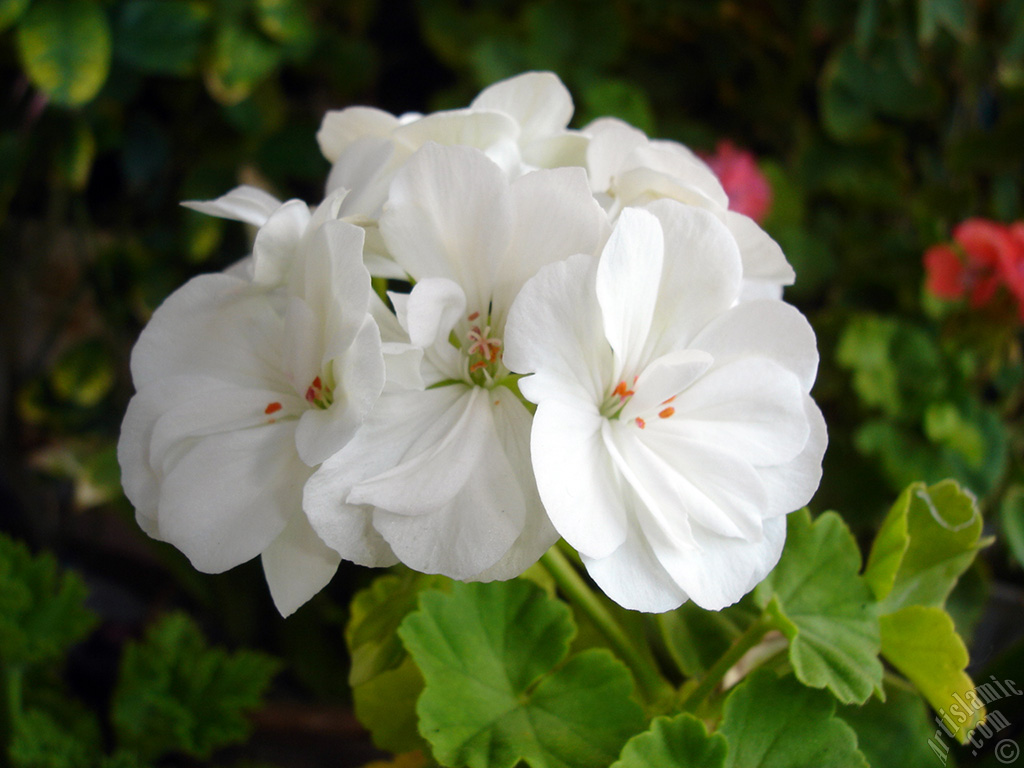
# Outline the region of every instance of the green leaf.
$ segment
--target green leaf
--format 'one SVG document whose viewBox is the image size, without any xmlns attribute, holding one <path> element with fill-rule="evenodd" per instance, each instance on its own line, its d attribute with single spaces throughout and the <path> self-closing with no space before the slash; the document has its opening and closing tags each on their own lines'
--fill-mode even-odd
<svg viewBox="0 0 1024 768">
<path fill-rule="evenodd" d="M 51 374 L 51 381 L 55 394 L 61 399 L 82 407 L 91 407 L 96 405 L 108 394 L 114 383 L 115 375 L 110 354 L 99 340 L 89 340 L 75 346 L 63 354 L 56 363 Z"/>
<path fill-rule="evenodd" d="M 244 741 L 252 728 L 245 714 L 260 704 L 262 695 L 278 668 L 278 662 L 263 654 L 246 650 L 230 653 L 218 648 L 210 648 L 198 627 L 185 614 L 169 614 L 149 629 L 143 642 L 130 644 L 125 648 L 119 680 L 112 706 L 112 719 L 120 747 L 135 751 L 145 760 L 152 760 L 166 753 L 180 752 L 205 759 L 218 747 Z"/>
<path fill-rule="evenodd" d="M 840 707 L 837 714 L 857 732 L 859 747 L 871 765 L 880 768 L 891 765 L 903 768 L 932 768 L 942 765 L 952 768 L 952 762 L 944 758 L 952 745 L 936 739 L 935 726 L 926 704 L 917 693 L 895 686 L 887 686 L 885 702 L 873 698 L 861 706 Z M 937 754 L 941 761 L 935 762 Z"/>
<path fill-rule="evenodd" d="M 984 715 L 984 702 L 974 691 L 974 685 L 964 671 L 969 660 L 967 649 L 956 632 L 952 618 L 941 608 L 912 605 L 881 618 L 882 640 L 882 652 L 888 662 L 915 685 L 939 716 L 950 715 L 956 722 L 946 721 L 962 744 L 966 741 L 969 730 L 977 724 Z"/>
<path fill-rule="evenodd" d="M 65 727 L 48 714 L 38 709 L 32 709 L 21 713 L 12 723 L 12 731 L 8 754 L 12 768 L 91 768 L 95 757 L 96 746 Z"/>
<path fill-rule="evenodd" d="M 414 610 L 421 592 L 446 583 L 441 577 L 426 575 L 407 570 L 399 574 L 388 574 L 378 578 L 367 588 L 358 593 L 353 599 L 345 635 L 351 658 L 350 679 L 357 718 L 371 733 L 374 743 L 382 749 L 398 753 L 428 748 L 417 730 L 415 703 L 424 685 L 421 673 L 408 655 L 397 634 L 398 627 L 407 615 Z"/>
<path fill-rule="evenodd" d="M 122 5 L 117 21 L 115 44 L 115 55 L 142 71 L 161 74 L 184 75 L 194 72 L 210 25 L 210 10 L 206 5 L 195 0 L 135 0 Z"/>
<path fill-rule="evenodd" d="M 946 480 L 928 487 L 921 483 L 912 484 L 901 494 L 887 516 L 875 539 L 864 575 L 881 605 L 881 613 L 891 613 L 905 606 L 916 605 L 942 607 L 960 576 L 970 565 L 983 542 L 979 541 L 982 521 L 973 497 L 952 480 Z"/>
<path fill-rule="evenodd" d="M 725 737 L 720 734 L 709 735 L 703 722 L 689 714 L 684 713 L 671 718 L 662 716 L 654 719 L 649 730 L 635 736 L 626 743 L 620 758 L 610 768 L 724 768 L 727 748 Z"/>
<path fill-rule="evenodd" d="M 58 573 L 56 561 L 48 554 L 33 556 L 25 545 L 0 534 L 0 661 L 6 664 L 33 663 L 51 663 L 61 659 L 72 646 L 83 639 L 95 625 L 95 616 L 84 607 L 87 590 L 85 584 L 73 573 Z"/>
<path fill-rule="evenodd" d="M 417 705 L 421 732 L 432 743 L 435 757 L 444 764 L 485 768 L 510 768 L 522 759 L 535 768 L 581 768 L 607 766 L 616 758 L 625 741 L 642 727 L 643 717 L 639 706 L 629 697 L 634 684 L 628 670 L 605 649 L 586 650 L 563 663 L 574 631 L 568 606 L 547 596 L 539 587 L 522 579 L 499 583 L 454 584 L 450 595 L 432 591 L 422 595 L 419 610 L 406 617 L 398 632 L 422 672 L 427 685 Z"/>
<path fill-rule="evenodd" d="M 276 41 L 303 49 L 312 44 L 316 34 L 305 4 L 299 0 L 257 0 L 257 19 L 262 31 Z"/>
<path fill-rule="evenodd" d="M 584 122 L 603 116 L 615 116 L 649 134 L 653 133 L 655 120 L 654 113 L 646 93 L 635 83 L 614 79 L 597 79 L 583 89 Z"/>
<path fill-rule="evenodd" d="M 107 78 L 111 56 L 111 37 L 108 23 L 101 6 L 89 0 L 35 0 L 22 19 L 17 29 L 17 40 L 20 59 L 31 81 L 56 103 L 67 106 L 76 106 L 89 101 L 97 94 Z"/>
<path fill-rule="evenodd" d="M 955 37 L 962 40 L 966 37 L 968 30 L 968 4 L 963 0 L 918 0 L 918 36 L 922 43 L 932 43 L 939 29 L 944 28 Z"/>
<path fill-rule="evenodd" d="M 778 565 L 755 592 L 755 600 L 772 615 L 790 642 L 789 656 L 798 680 L 817 689 L 826 687 L 843 703 L 864 702 L 875 689 L 880 691 L 883 669 L 877 657 L 880 641 L 876 607 L 869 588 L 859 573 L 861 564 L 859 549 L 849 529 L 837 514 L 828 512 L 812 523 L 808 510 L 789 514 L 786 546 Z"/>
<path fill-rule="evenodd" d="M 730 694 L 725 704 L 723 721 L 719 731 L 728 742 L 727 768 L 794 768 L 798 766 L 819 766 L 831 768 L 868 768 L 868 763 L 857 747 L 857 736 L 850 726 L 834 715 L 835 703 L 829 696 L 805 687 L 791 677 L 778 678 L 771 671 L 759 670 L 752 674 Z"/>
<path fill-rule="evenodd" d="M 262 80 L 268 76 L 280 61 L 280 49 L 243 27 L 229 24 L 221 27 L 215 39 L 213 56 L 206 73 L 206 85 L 212 96 L 224 105 L 237 104 L 248 96 Z"/>
<path fill-rule="evenodd" d="M 1024 486 L 1017 485 L 1010 488 L 1001 503 L 999 517 L 1001 528 L 1006 545 L 1015 558 L 1019 566 L 1024 567 Z"/>
<path fill-rule="evenodd" d="M 31 0 L 0 0 L 0 31 L 4 30 L 16 22 L 26 10 Z"/>
<path fill-rule="evenodd" d="M 657 621 L 667 648 L 673 659 L 687 676 L 696 677 L 707 671 L 725 652 L 740 633 L 739 629 L 727 619 L 725 612 L 704 610 L 690 601 L 675 610 L 657 615 Z"/>
</svg>

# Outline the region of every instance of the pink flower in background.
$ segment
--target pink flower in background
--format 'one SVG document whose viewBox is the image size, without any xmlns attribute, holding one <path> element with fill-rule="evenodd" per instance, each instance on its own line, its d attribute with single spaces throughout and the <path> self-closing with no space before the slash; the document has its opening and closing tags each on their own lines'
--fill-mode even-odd
<svg viewBox="0 0 1024 768">
<path fill-rule="evenodd" d="M 771 187 L 767 179 L 757 166 L 756 158 L 751 152 L 737 148 L 733 143 L 727 140 L 723 140 L 718 143 L 715 153 L 704 158 L 719 179 L 729 199 L 729 209 L 748 216 L 758 222 L 762 222 L 771 205 L 772 197 Z"/>
<path fill-rule="evenodd" d="M 1002 284 L 1012 293 L 1020 305 L 1022 319 L 1024 319 L 1024 221 L 1009 226 L 979 218 L 970 218 L 958 225 L 953 232 L 953 243 L 939 244 L 928 249 L 924 256 L 927 289 L 938 297 L 946 299 L 967 298 L 971 307 L 978 308 L 988 303 Z"/>
</svg>

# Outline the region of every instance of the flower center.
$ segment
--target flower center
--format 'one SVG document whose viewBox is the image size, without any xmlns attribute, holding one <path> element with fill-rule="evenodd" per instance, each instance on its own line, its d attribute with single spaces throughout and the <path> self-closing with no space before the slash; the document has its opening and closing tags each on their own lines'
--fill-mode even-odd
<svg viewBox="0 0 1024 768">
<path fill-rule="evenodd" d="M 617 383 L 613 390 L 606 396 L 600 407 L 600 414 L 606 418 L 611 419 L 617 419 L 621 413 L 626 404 L 635 393 L 624 380 Z M 633 377 L 633 383 L 635 384 L 637 377 Z"/>
<path fill-rule="evenodd" d="M 466 318 L 472 324 L 466 337 L 468 342 L 465 348 L 467 359 L 469 376 L 473 383 L 483 387 L 491 385 L 502 376 L 502 341 L 492 335 L 492 329 L 489 323 L 490 317 L 485 321 L 480 321 L 480 312 L 474 312 Z"/>
<path fill-rule="evenodd" d="M 304 397 L 309 404 L 323 410 L 325 410 L 333 404 L 333 389 L 328 385 L 326 387 L 318 375 L 309 386 L 306 391 Z"/>
</svg>

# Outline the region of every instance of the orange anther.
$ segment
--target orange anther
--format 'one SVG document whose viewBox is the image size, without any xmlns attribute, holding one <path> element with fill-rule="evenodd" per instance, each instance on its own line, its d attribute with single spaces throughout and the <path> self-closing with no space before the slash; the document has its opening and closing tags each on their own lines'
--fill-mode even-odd
<svg viewBox="0 0 1024 768">
<path fill-rule="evenodd" d="M 662 404 L 667 404 L 672 402 L 676 399 L 676 395 L 673 395 L 673 396 L 665 400 L 664 400 Z"/>
<path fill-rule="evenodd" d="M 659 417 L 664 419 L 671 417 L 675 413 L 675 409 L 672 407 L 668 407 L 658 413 Z"/>
<path fill-rule="evenodd" d="M 468 321 L 473 321 L 477 319 L 480 315 L 481 314 L 477 311 L 468 316 Z"/>
<path fill-rule="evenodd" d="M 279 402 L 272 402 L 266 406 L 265 410 L 265 414 L 269 415 L 274 413 L 282 409 L 282 404 Z"/>
<path fill-rule="evenodd" d="M 641 429 L 644 429 L 646 425 L 645 421 L 641 418 L 637 417 L 635 420 L 636 425 Z"/>
<path fill-rule="evenodd" d="M 627 395 L 627 390 L 626 385 L 624 381 L 619 381 L 612 393 L 624 399 Z"/>
<path fill-rule="evenodd" d="M 470 366 L 470 371 L 473 372 L 485 367 L 488 365 L 488 361 L 478 361 Z"/>
<path fill-rule="evenodd" d="M 321 380 L 319 376 L 316 376 L 312 383 L 311 388 L 316 389 L 322 389 L 322 384 Z"/>
<path fill-rule="evenodd" d="M 307 389 L 305 395 L 305 399 L 309 402 L 313 402 L 316 400 L 317 396 L 316 392 L 312 386 Z"/>
</svg>

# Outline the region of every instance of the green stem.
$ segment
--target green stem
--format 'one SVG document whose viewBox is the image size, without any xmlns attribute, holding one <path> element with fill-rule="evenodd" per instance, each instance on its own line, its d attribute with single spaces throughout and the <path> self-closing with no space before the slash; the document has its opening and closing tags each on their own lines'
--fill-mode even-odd
<svg viewBox="0 0 1024 768">
<path fill-rule="evenodd" d="M 583 613 L 587 615 L 607 640 L 613 650 L 631 669 L 643 697 L 649 705 L 669 701 L 674 694 L 674 690 L 652 663 L 633 643 L 620 625 L 599 599 L 569 560 L 559 551 L 557 545 L 542 556 L 541 562 L 553 578 L 560 589 Z"/>
<path fill-rule="evenodd" d="M 0 680 L 3 684 L 2 699 L 0 709 L 0 754 L 6 754 L 16 730 L 16 722 L 21 716 L 23 667 L 18 664 L 6 667 L 0 666 Z"/>
<path fill-rule="evenodd" d="M 719 684 L 727 672 L 752 648 L 758 644 L 767 632 L 774 628 L 773 622 L 763 616 L 753 622 L 734 642 L 706 673 L 697 686 L 690 690 L 680 703 L 680 708 L 684 711 L 695 711 L 703 701 Z"/>
</svg>

